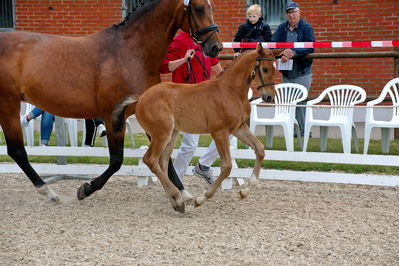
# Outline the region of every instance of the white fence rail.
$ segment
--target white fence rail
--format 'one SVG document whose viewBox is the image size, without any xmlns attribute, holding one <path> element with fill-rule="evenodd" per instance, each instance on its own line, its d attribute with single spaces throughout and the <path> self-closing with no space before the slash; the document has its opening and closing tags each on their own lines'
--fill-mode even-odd
<svg viewBox="0 0 399 266">
<path fill-rule="evenodd" d="M 260 178 L 264 179 L 301 181 L 358 184 L 388 186 L 399 186 L 399 176 L 380 175 L 368 174 L 351 174 L 324 172 L 309 172 L 295 171 L 273 170 L 261 169 Z M 381 155 L 348 154 L 334 153 L 310 152 L 293 152 L 270 150 L 266 150 L 266 160 L 275 161 L 287 161 L 348 164 L 391 166 L 399 167 L 399 156 Z M 31 164 L 40 175 L 100 175 L 107 167 L 107 165 L 91 165 L 71 164 L 67 165 L 47 164 Z M 73 156 L 86 156 L 109 157 L 108 148 L 96 147 L 51 147 L 26 147 L 28 155 Z M 154 176 L 144 164 L 139 165 L 123 165 L 116 175 L 130 175 L 139 176 L 139 185 L 146 185 L 148 178 Z M 232 149 L 231 154 L 233 159 L 255 159 L 254 151 L 247 149 Z M 252 168 L 233 168 L 230 176 L 237 179 L 246 178 L 250 176 Z M 22 173 L 21 169 L 14 163 L 0 163 L 0 173 Z M 146 149 L 124 149 L 124 157 L 129 157 L 140 158 L 145 154 Z M 229 178 L 223 182 L 222 188 L 227 189 L 231 188 L 233 179 Z M 206 148 L 198 148 L 194 156 L 200 156 L 205 152 Z M 5 146 L 0 146 L 0 155 L 6 155 L 7 153 Z M 192 175 L 192 167 L 188 168 L 186 175 Z M 217 175 L 220 171 L 219 167 L 215 167 L 213 172 Z M 174 150 L 172 157 L 175 158 L 177 150 Z"/>
</svg>

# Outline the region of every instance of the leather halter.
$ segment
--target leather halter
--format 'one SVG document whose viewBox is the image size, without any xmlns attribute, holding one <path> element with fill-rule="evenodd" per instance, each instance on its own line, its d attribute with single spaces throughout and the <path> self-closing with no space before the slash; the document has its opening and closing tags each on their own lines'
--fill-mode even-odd
<svg viewBox="0 0 399 266">
<path fill-rule="evenodd" d="M 191 38 L 196 42 L 202 45 L 204 45 L 209 39 L 213 34 L 219 31 L 219 26 L 214 24 L 209 26 L 204 27 L 200 29 L 194 33 L 192 33 L 192 23 L 191 21 L 193 20 L 195 26 L 198 28 L 198 26 L 193 16 L 192 17 L 191 6 L 191 0 L 189 4 L 189 5 L 184 8 L 184 15 L 186 14 L 187 13 Z M 201 39 L 200 36 L 205 34 L 209 32 L 213 32 L 204 40 Z M 184 16 L 183 17 L 182 23 L 184 19 Z"/>
<path fill-rule="evenodd" d="M 263 60 L 271 61 L 275 61 L 275 58 L 273 57 L 257 57 L 256 60 L 255 66 L 252 72 L 251 71 L 251 76 L 252 80 L 254 79 L 256 74 L 256 69 L 258 72 L 258 73 L 261 83 L 261 85 L 256 88 L 256 90 L 260 90 L 261 88 L 275 85 L 275 82 L 265 83 L 264 83 L 261 70 L 260 69 L 260 61 L 265 61 Z"/>
</svg>

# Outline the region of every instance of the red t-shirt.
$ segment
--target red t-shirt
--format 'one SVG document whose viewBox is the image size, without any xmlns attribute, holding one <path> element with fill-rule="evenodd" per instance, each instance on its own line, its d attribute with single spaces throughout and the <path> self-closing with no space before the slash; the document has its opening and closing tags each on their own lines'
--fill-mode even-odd
<svg viewBox="0 0 399 266">
<path fill-rule="evenodd" d="M 172 74 L 172 81 L 176 83 L 198 83 L 209 79 L 211 74 L 211 66 L 218 64 L 218 58 L 216 57 L 212 58 L 205 55 L 202 51 L 202 47 L 194 42 L 188 33 L 184 32 L 181 32 L 174 38 L 169 47 L 168 51 L 161 64 L 160 69 L 160 73 L 165 74 L 170 72 L 168 68 L 168 63 L 170 62 L 184 57 L 188 49 L 198 49 L 195 51 L 195 55 L 190 61 L 191 68 L 190 73 L 190 80 L 191 81 L 187 82 L 188 72 L 188 67 L 187 62 L 183 64 L 175 70 Z"/>
</svg>

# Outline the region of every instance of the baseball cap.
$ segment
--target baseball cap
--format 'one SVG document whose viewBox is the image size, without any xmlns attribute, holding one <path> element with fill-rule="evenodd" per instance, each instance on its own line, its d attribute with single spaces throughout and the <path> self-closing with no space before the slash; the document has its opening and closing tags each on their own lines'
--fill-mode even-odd
<svg viewBox="0 0 399 266">
<path fill-rule="evenodd" d="M 295 2 L 290 2 L 290 3 L 286 5 L 285 10 L 286 11 L 288 11 L 290 9 L 299 8 L 299 5 Z"/>
</svg>

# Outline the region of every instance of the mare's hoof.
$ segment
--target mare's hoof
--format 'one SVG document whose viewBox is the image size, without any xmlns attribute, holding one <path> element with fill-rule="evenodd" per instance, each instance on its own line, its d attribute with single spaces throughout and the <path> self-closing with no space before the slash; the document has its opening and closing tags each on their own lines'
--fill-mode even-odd
<svg viewBox="0 0 399 266">
<path fill-rule="evenodd" d="M 60 202 L 60 199 L 58 195 L 51 195 L 53 196 L 49 196 L 50 201 L 56 203 Z"/>
<path fill-rule="evenodd" d="M 185 212 L 185 206 L 184 205 L 181 207 L 174 207 L 174 210 L 180 213 L 184 214 Z"/>
<path fill-rule="evenodd" d="M 78 189 L 77 194 L 77 196 L 78 200 L 82 200 L 88 196 L 90 195 L 87 191 L 89 190 L 90 186 L 90 184 L 86 183 L 85 183 Z"/>
</svg>

